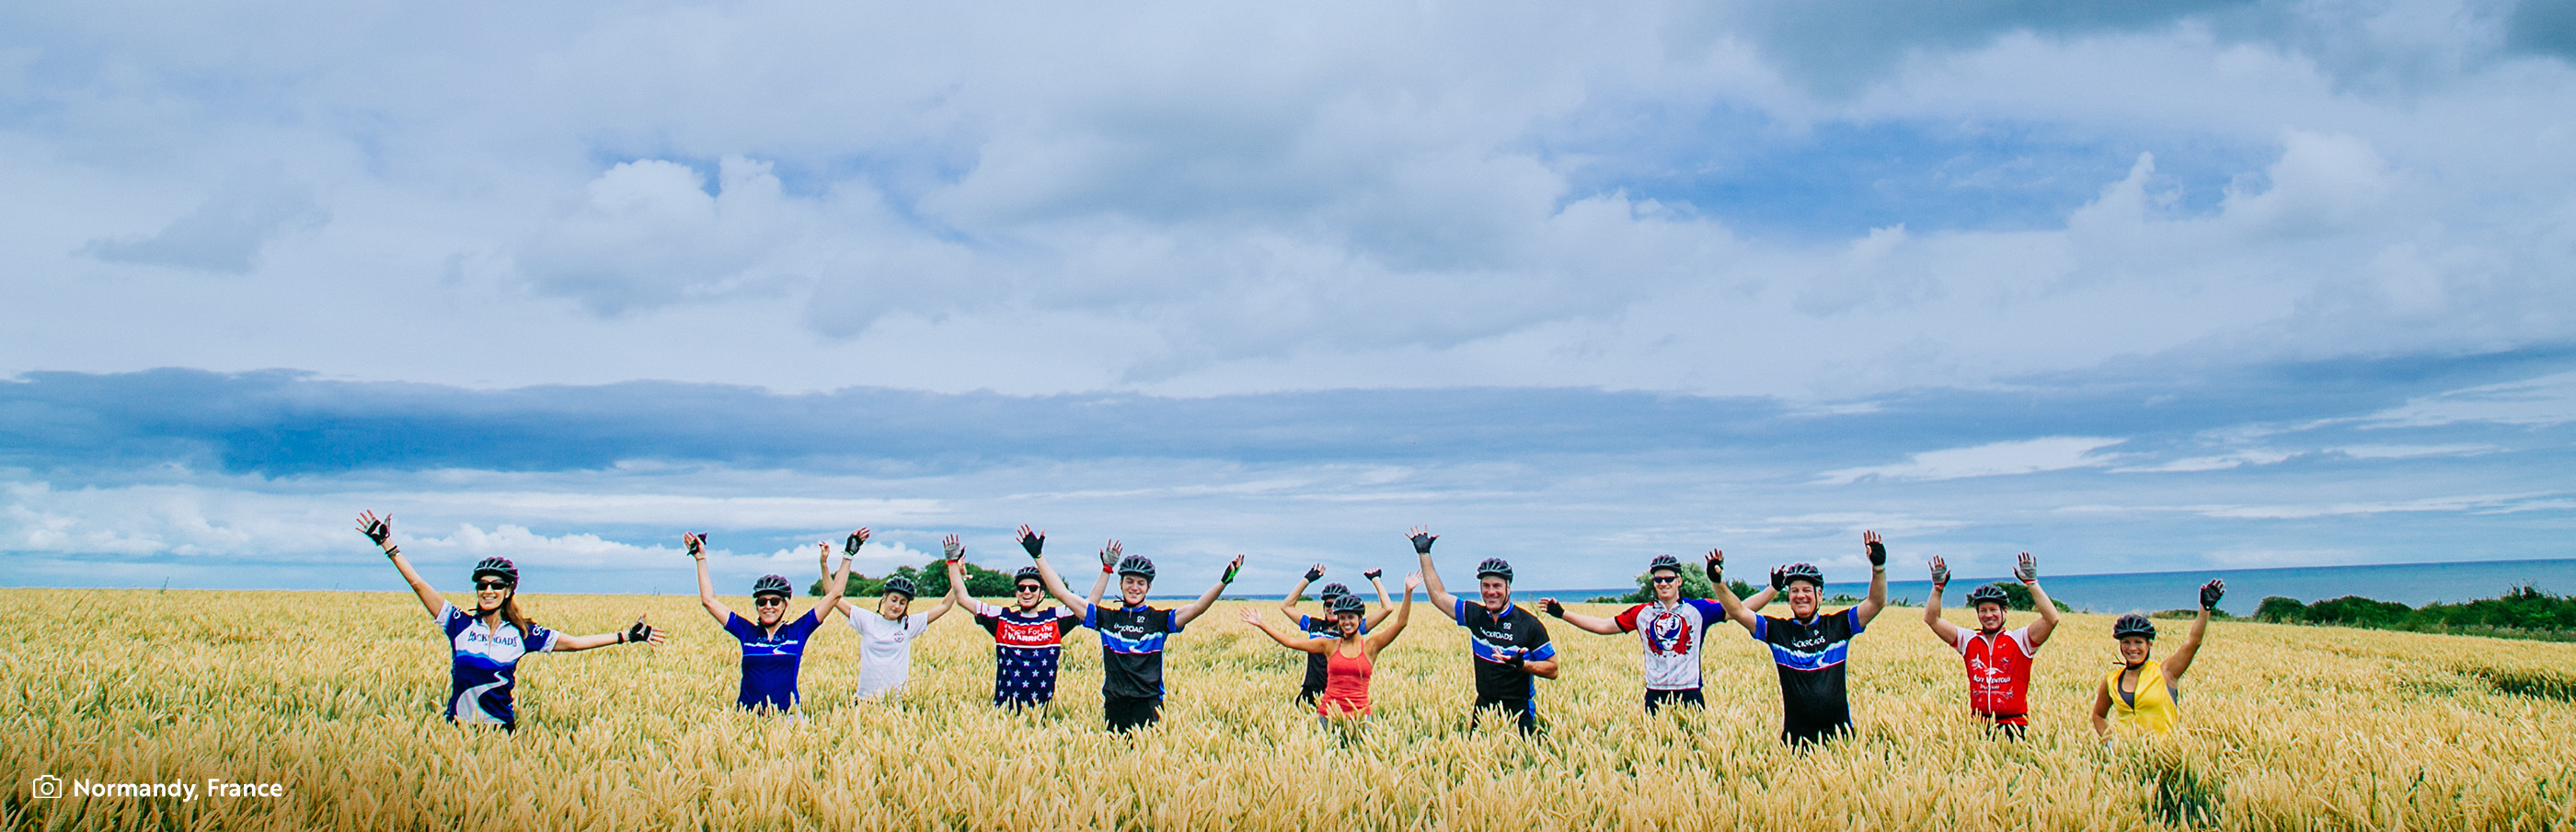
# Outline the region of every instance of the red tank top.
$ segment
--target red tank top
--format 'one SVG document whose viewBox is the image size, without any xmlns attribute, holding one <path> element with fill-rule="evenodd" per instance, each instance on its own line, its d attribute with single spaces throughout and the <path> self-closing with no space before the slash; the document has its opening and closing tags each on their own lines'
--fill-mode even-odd
<svg viewBox="0 0 2576 832">
<path fill-rule="evenodd" d="M 1369 683 L 1374 668 L 1364 649 L 1359 656 L 1343 656 L 1339 644 L 1327 652 L 1325 686 L 1319 702 L 1319 713 L 1327 715 L 1352 714 L 1364 716 L 1370 714 Z"/>
<path fill-rule="evenodd" d="M 1963 628 L 1961 641 L 1957 646 L 1962 655 L 1968 677 L 1969 697 L 1972 710 L 2006 724 L 2026 724 L 2027 693 L 2034 657 L 2027 647 L 2027 629 L 2017 629 L 1988 636 Z"/>
</svg>

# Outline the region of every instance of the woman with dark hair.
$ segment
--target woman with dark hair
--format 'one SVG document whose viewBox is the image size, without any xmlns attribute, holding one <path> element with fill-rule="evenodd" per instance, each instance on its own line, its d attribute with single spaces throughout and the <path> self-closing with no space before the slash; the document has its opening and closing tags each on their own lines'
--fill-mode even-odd
<svg viewBox="0 0 2576 832">
<path fill-rule="evenodd" d="M 896 575 L 885 580 L 878 610 L 864 614 L 846 597 L 836 604 L 861 639 L 862 657 L 855 698 L 860 700 L 879 699 L 901 688 L 909 679 L 912 642 L 963 598 L 963 585 L 953 581 L 938 605 L 926 612 L 907 614 L 919 590 L 914 580 Z M 945 563 L 956 564 L 962 560 L 963 549 L 958 537 L 952 534 L 943 539 Z"/>
<path fill-rule="evenodd" d="M 797 681 L 802 656 L 814 633 L 837 607 L 844 592 L 852 559 L 871 533 L 864 527 L 848 536 L 839 572 L 825 576 L 823 598 L 804 614 L 790 621 L 783 613 L 794 591 L 782 575 L 765 575 L 756 581 L 752 592 L 757 622 L 743 618 L 718 601 L 707 569 L 704 535 L 684 532 L 683 543 L 694 559 L 702 607 L 742 646 L 741 677 L 736 706 L 746 710 L 766 710 L 779 713 L 796 711 L 799 700 Z M 828 542 L 818 544 L 826 561 L 831 547 Z"/>
<path fill-rule="evenodd" d="M 2168 734 L 2178 723 L 2181 681 L 2200 649 L 2211 614 L 2224 592 L 2223 580 L 2211 580 L 2199 589 L 2200 609 L 2187 632 L 2185 641 L 2161 662 L 2149 659 L 2156 630 L 2151 619 L 2135 612 L 2118 617 L 2113 628 L 2120 668 L 2109 673 L 2098 688 L 2090 722 L 2106 745 L 2111 742 L 2113 721 L 2147 734 Z"/>
<path fill-rule="evenodd" d="M 618 644 L 658 644 L 664 642 L 663 634 L 639 620 L 627 630 L 590 635 L 568 635 L 539 626 L 524 614 L 514 600 L 519 571 L 507 558 L 485 557 L 474 569 L 475 609 L 470 613 L 457 609 L 420 577 L 391 541 L 390 515 L 378 519 L 370 510 L 358 516 L 359 530 L 377 544 L 398 570 L 430 615 L 439 620 L 452 648 L 451 687 L 444 715 L 456 723 L 494 725 L 514 731 L 516 720 L 513 704 L 516 665 L 527 653 L 579 651 Z"/>
<path fill-rule="evenodd" d="M 1370 682 L 1378 655 L 1400 635 L 1407 623 L 1414 593 L 1423 584 L 1420 572 L 1406 578 L 1404 596 L 1387 625 L 1363 635 L 1366 603 L 1354 595 L 1340 594 L 1330 606 L 1335 621 L 1329 635 L 1309 635 L 1301 631 L 1282 632 L 1253 609 L 1242 610 L 1240 618 L 1283 646 L 1326 658 L 1326 680 L 1318 705 L 1318 718 L 1328 726 L 1339 726 L 1348 731 L 1371 713 Z"/>
</svg>

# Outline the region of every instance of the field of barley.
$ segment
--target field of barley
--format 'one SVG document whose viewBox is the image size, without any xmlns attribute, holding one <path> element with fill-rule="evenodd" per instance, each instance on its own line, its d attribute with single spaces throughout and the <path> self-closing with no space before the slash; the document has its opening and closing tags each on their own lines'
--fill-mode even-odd
<svg viewBox="0 0 2576 832">
<path fill-rule="evenodd" d="M 732 711 L 738 650 L 688 597 L 530 595 L 522 600 L 540 623 L 578 633 L 608 631 L 642 613 L 670 631 L 670 644 L 530 657 L 521 667 L 519 732 L 461 729 L 440 719 L 448 656 L 436 629 L 409 595 L 381 593 L 0 590 L 1 757 L 16 783 L 2 807 L 8 829 L 1158 829 L 2132 829 L 2576 829 L 2576 704 L 2566 700 L 2576 644 L 2220 622 L 2185 685 L 2185 734 L 2106 750 L 2093 740 L 2086 712 L 2113 651 L 2105 616 L 2073 615 L 2041 654 L 2029 742 L 1992 742 L 1966 716 L 1960 662 L 1906 609 L 1890 609 L 1854 644 L 1851 679 L 1859 736 L 1802 756 L 1777 743 L 1778 684 L 1759 647 L 1729 624 L 1713 632 L 1706 713 L 1643 717 L 1634 638 L 1594 636 L 1553 621 L 1564 678 L 1541 684 L 1544 740 L 1466 726 L 1469 669 L 1461 632 L 1424 604 L 1376 674 L 1377 715 L 1362 741 L 1346 744 L 1290 704 L 1302 662 L 1234 618 L 1244 602 L 1225 603 L 1172 640 L 1166 722 L 1126 740 L 1101 731 L 1097 638 L 1077 630 L 1054 711 L 1019 716 L 990 708 L 991 642 L 961 610 L 936 623 L 917 647 L 910 689 L 888 702 L 852 703 L 859 642 L 837 617 L 818 635 L 801 677 L 809 712 L 801 722 Z M 282 782 L 285 798 L 34 798 L 29 782 L 46 773 L 69 780 Z"/>
</svg>

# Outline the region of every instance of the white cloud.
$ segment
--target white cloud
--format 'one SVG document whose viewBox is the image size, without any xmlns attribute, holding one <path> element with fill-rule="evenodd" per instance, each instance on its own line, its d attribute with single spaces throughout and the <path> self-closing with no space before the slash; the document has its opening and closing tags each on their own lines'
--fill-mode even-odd
<svg viewBox="0 0 2576 832">
<path fill-rule="evenodd" d="M 2002 442 L 1914 454 L 1905 463 L 1849 468 L 1823 472 L 1819 481 L 1830 484 L 1847 484 L 1866 479 L 1895 481 L 1940 480 L 2033 473 L 2108 465 L 2110 460 L 2093 452 L 2124 442 L 2118 438 L 2064 436 Z"/>
<path fill-rule="evenodd" d="M 2576 371 L 2458 390 L 2410 400 L 2406 404 L 2360 419 L 2362 427 L 2383 428 L 2420 427 L 2472 422 L 2533 426 L 2549 426 L 2576 422 Z"/>
</svg>

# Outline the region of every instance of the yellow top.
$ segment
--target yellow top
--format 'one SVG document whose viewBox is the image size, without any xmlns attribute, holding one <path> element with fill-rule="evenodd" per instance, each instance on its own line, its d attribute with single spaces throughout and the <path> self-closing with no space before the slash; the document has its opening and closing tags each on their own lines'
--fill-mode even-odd
<svg viewBox="0 0 2576 832">
<path fill-rule="evenodd" d="M 2126 667 L 2114 669 L 2104 683 L 2111 702 L 2111 714 L 2114 719 L 2154 733 L 2169 733 L 2178 721 L 2178 706 L 2176 694 L 2166 686 L 2160 663 L 2150 660 L 2140 667 L 2133 701 L 2121 694 L 2121 679 Z"/>
</svg>

